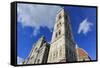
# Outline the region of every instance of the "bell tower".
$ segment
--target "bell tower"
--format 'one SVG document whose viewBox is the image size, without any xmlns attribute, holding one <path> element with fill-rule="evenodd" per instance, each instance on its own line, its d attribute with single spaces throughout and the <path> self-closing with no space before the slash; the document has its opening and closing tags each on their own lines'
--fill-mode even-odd
<svg viewBox="0 0 100 68">
<path fill-rule="evenodd" d="M 48 57 L 48 59 L 47 63 L 51 63 L 62 62 L 69 62 L 76 61 L 76 56 L 75 45 L 72 34 L 71 29 L 70 22 L 69 18 L 68 13 L 65 12 L 64 8 L 61 8 L 58 12 L 56 18 L 54 28 L 51 42 L 50 49 Z"/>
</svg>

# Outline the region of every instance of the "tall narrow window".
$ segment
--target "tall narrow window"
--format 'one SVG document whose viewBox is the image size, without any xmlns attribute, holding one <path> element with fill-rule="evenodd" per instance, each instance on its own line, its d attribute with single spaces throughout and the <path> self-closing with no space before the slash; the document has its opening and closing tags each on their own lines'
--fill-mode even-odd
<svg viewBox="0 0 100 68">
<path fill-rule="evenodd" d="M 57 24 L 57 30 L 59 28 L 59 24 Z"/>
<path fill-rule="evenodd" d="M 61 26 L 61 22 L 59 22 L 60 27 Z"/>
<path fill-rule="evenodd" d="M 59 30 L 59 36 L 61 34 L 61 30 Z"/>
<path fill-rule="evenodd" d="M 57 28 L 59 28 L 61 26 L 61 22 L 58 22 L 57 24 Z"/>
<path fill-rule="evenodd" d="M 59 19 L 61 19 L 61 14 L 59 14 Z"/>
</svg>

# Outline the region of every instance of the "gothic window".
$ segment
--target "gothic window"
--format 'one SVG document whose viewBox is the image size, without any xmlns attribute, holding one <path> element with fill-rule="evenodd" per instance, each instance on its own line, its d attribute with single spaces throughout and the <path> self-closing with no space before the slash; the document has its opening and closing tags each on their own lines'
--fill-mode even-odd
<svg viewBox="0 0 100 68">
<path fill-rule="evenodd" d="M 59 23 L 57 23 L 57 30 L 59 27 Z"/>
<path fill-rule="evenodd" d="M 61 22 L 59 24 L 61 27 Z"/>
<path fill-rule="evenodd" d="M 61 22 L 58 22 L 57 25 L 57 30 L 60 26 L 61 28 Z"/>
<path fill-rule="evenodd" d="M 59 30 L 59 35 L 61 35 L 61 30 Z"/>
<path fill-rule="evenodd" d="M 57 24 L 57 30 L 59 28 L 59 24 Z"/>
<path fill-rule="evenodd" d="M 59 14 L 59 19 L 61 19 L 61 14 Z"/>
<path fill-rule="evenodd" d="M 61 31 L 60 29 L 57 33 L 56 31 L 55 38 L 56 38 L 61 35 Z"/>
</svg>

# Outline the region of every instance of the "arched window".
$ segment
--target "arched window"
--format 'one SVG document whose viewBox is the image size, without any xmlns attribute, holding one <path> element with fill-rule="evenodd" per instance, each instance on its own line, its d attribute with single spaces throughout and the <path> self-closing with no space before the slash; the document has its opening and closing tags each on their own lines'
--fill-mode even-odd
<svg viewBox="0 0 100 68">
<path fill-rule="evenodd" d="M 61 35 L 61 30 L 59 30 L 59 35 Z"/>
<path fill-rule="evenodd" d="M 57 25 L 57 30 L 60 26 L 61 28 L 61 22 L 58 22 Z"/>
<path fill-rule="evenodd" d="M 59 24 L 61 27 L 61 22 Z"/>
<path fill-rule="evenodd" d="M 59 24 L 57 24 L 57 30 L 59 28 Z"/>
<path fill-rule="evenodd" d="M 59 19 L 61 19 L 61 14 L 59 14 Z"/>
</svg>

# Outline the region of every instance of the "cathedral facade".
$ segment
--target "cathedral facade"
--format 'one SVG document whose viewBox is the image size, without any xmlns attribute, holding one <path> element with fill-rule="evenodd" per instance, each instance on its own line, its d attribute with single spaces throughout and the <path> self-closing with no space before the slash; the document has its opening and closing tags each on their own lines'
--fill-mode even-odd
<svg viewBox="0 0 100 68">
<path fill-rule="evenodd" d="M 51 41 L 50 45 L 45 39 L 45 37 L 42 37 L 40 38 L 32 49 L 29 55 L 25 61 L 24 60 L 23 64 L 38 64 L 49 63 L 53 63 L 66 62 L 70 62 L 89 60 L 87 61 L 91 60 L 90 59 L 88 55 L 89 54 L 85 54 L 87 53 L 83 51 L 83 50 L 76 47 L 76 44 L 73 37 L 72 32 L 71 26 L 70 24 L 70 20 L 67 12 L 65 12 L 65 11 L 63 8 L 59 10 L 56 16 L 56 18 L 53 32 Z M 83 52 L 84 52 L 84 56 L 86 57 L 82 57 Z"/>
<path fill-rule="evenodd" d="M 43 35 L 36 43 L 33 47 L 29 55 L 25 61 L 24 60 L 23 64 L 38 64 L 43 63 L 41 64 L 46 63 L 47 63 L 48 54 L 50 46 L 50 44 L 46 42 L 45 37 Z"/>
</svg>

